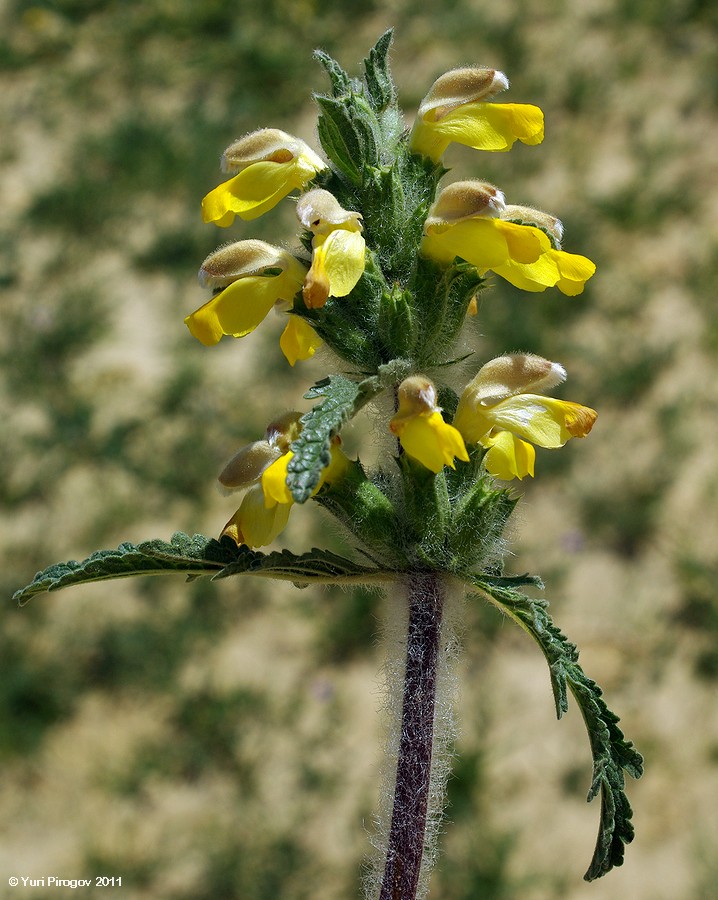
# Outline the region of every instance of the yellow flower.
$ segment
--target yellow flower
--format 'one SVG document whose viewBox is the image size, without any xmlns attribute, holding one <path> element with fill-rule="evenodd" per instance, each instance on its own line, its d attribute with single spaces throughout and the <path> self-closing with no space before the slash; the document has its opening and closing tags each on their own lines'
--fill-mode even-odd
<svg viewBox="0 0 718 900">
<path fill-rule="evenodd" d="M 326 166 L 319 156 L 303 141 L 277 129 L 261 129 L 245 136 L 228 147 L 222 157 L 222 171 L 239 173 L 207 194 L 202 202 L 202 214 L 204 222 L 212 222 L 222 227 L 230 227 L 236 215 L 245 220 L 257 218 L 275 206 L 293 190 L 302 190 Z"/>
<path fill-rule="evenodd" d="M 219 477 L 220 485 L 228 491 L 244 490 L 245 494 L 239 507 L 222 531 L 222 536 L 228 535 L 238 544 L 245 544 L 252 548 L 265 546 L 271 543 L 286 526 L 294 500 L 286 485 L 287 467 L 294 453 L 288 448 L 301 432 L 300 413 L 290 412 L 268 426 L 263 440 L 255 442 L 241 449 L 229 462 Z M 350 461 L 340 449 L 341 439 L 335 437 L 331 449 L 331 462 L 324 470 L 312 496 L 325 484 L 342 478 Z"/>
<path fill-rule="evenodd" d="M 365 242 L 362 235 L 361 214 L 343 209 L 331 193 L 322 189 L 315 189 L 301 196 L 297 206 L 297 216 L 304 227 L 312 231 L 312 264 L 304 282 L 303 296 L 307 308 L 321 308 L 329 297 L 342 297 L 348 295 L 360 279 L 365 267 Z"/>
<path fill-rule="evenodd" d="M 423 376 L 415 375 L 404 380 L 398 388 L 398 411 L 390 422 L 390 429 L 398 438 L 407 454 L 435 473 L 439 472 L 446 464 L 455 469 L 454 459 L 469 460 L 462 436 L 455 427 L 444 422 L 440 409 L 437 405 L 436 390 L 432 382 Z"/>
<path fill-rule="evenodd" d="M 254 330 L 264 319 L 276 303 L 290 305 L 302 286 L 306 273 L 306 267 L 287 252 L 259 240 L 247 240 L 231 244 L 214 252 L 204 262 L 199 273 L 200 282 L 207 287 L 224 288 L 209 301 L 185 319 L 185 323 L 194 337 L 207 346 L 215 345 L 223 335 L 242 337 Z M 299 359 L 309 358 L 321 341 L 309 325 L 299 326 L 293 325 L 283 347 L 292 366 Z"/>
<path fill-rule="evenodd" d="M 566 295 L 574 296 L 582 292 L 586 281 L 595 273 L 595 264 L 585 257 L 561 250 L 562 227 L 560 221 L 553 216 L 531 208 L 505 204 L 503 194 L 491 185 L 475 181 L 464 181 L 451 184 L 441 192 L 429 212 L 425 225 L 425 236 L 422 242 L 422 253 L 447 264 L 458 256 L 475 266 L 482 275 L 491 270 L 519 288 L 534 292 L 555 286 Z"/>
<path fill-rule="evenodd" d="M 448 144 L 453 141 L 479 150 L 508 151 L 517 140 L 530 145 L 540 144 L 544 136 L 543 112 L 537 107 L 527 104 L 501 104 L 485 101 L 509 86 L 508 80 L 504 74 L 493 69 L 478 67 L 458 69 L 448 72 L 436 80 L 420 105 L 410 140 L 410 149 L 415 153 L 430 157 L 435 162 L 439 162 Z"/>
<path fill-rule="evenodd" d="M 566 376 L 565 370 L 558 364 L 534 355 L 517 353 L 496 358 L 485 365 L 465 389 L 459 401 L 454 423 L 467 442 L 479 444 L 488 450 L 484 460 L 486 468 L 492 475 L 507 480 L 534 475 L 535 450 L 531 444 L 550 449 L 561 447 L 572 437 L 584 437 L 589 433 L 597 417 L 595 410 L 574 403 L 544 396 L 533 391 L 547 390 L 562 382 Z"/>
</svg>

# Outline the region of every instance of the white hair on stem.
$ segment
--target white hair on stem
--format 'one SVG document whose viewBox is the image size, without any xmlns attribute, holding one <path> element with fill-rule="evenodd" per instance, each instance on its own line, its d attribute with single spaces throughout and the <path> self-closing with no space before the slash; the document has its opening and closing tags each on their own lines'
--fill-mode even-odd
<svg viewBox="0 0 718 900">
<path fill-rule="evenodd" d="M 432 596 L 421 597 L 422 582 L 408 574 L 389 586 L 384 606 L 385 612 L 382 635 L 386 655 L 382 673 L 387 734 L 387 748 L 381 773 L 381 791 L 374 835 L 371 840 L 374 851 L 368 863 L 365 879 L 366 897 L 371 900 L 379 896 L 384 875 L 392 820 L 396 813 L 394 800 L 399 752 L 402 731 L 409 620 L 410 591 L 414 602 L 434 602 Z M 456 731 L 454 709 L 458 682 L 453 668 L 458 655 L 460 625 L 463 620 L 465 588 L 458 580 L 435 573 L 444 600 L 436 665 L 436 685 L 432 720 L 426 727 L 432 730 L 430 772 L 422 771 L 423 783 L 428 778 L 428 799 L 421 865 L 416 896 L 417 900 L 427 897 L 430 875 L 437 853 L 437 841 L 443 819 L 447 780 L 450 774 Z"/>
</svg>

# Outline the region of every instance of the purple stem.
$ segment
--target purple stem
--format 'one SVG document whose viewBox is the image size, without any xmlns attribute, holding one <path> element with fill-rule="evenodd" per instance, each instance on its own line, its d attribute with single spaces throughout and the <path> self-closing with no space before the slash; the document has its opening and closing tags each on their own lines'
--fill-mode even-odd
<svg viewBox="0 0 718 900">
<path fill-rule="evenodd" d="M 408 594 L 409 616 L 401 730 L 392 816 L 383 878 L 379 900 L 415 900 L 424 849 L 430 786 L 438 657 L 439 653 L 444 596 L 438 573 L 417 571 L 410 574 Z"/>
</svg>

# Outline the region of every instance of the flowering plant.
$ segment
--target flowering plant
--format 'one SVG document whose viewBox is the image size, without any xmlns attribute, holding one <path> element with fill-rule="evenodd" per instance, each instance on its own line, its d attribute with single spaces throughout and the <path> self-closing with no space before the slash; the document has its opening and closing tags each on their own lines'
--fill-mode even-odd
<svg viewBox="0 0 718 900">
<path fill-rule="evenodd" d="M 406 636 L 396 705 L 399 721 L 388 749 L 395 756 L 385 820 L 379 823 L 380 858 L 375 881 L 380 899 L 410 900 L 426 892 L 447 767 L 442 758 L 451 742 L 436 708 L 452 638 L 448 606 L 467 593 L 484 597 L 533 637 L 546 657 L 559 718 L 567 709 L 569 691 L 581 709 L 589 734 L 594 766 L 588 800 L 601 793 L 601 821 L 595 853 L 585 877 L 590 881 L 622 863 L 625 844 L 632 840 L 631 810 L 624 791 L 624 771 L 639 778 L 643 760 L 623 735 L 596 685 L 580 668 L 577 650 L 552 622 L 545 601 L 526 596 L 524 587 L 541 588 L 538 577 L 505 575 L 501 557 L 503 534 L 517 500 L 505 482 L 534 475 L 536 447 L 555 449 L 590 432 L 597 412 L 579 404 L 546 395 L 567 378 L 562 365 L 528 353 L 510 352 L 475 367 L 468 383 L 460 384 L 467 357 L 455 358 L 461 333 L 492 273 L 531 293 L 554 287 L 569 297 L 579 295 L 596 268 L 588 258 L 562 250 L 560 220 L 539 210 L 508 204 L 501 189 L 479 180 L 444 185 L 443 153 L 452 141 L 485 151 L 508 151 L 516 140 L 535 146 L 543 140 L 543 114 L 535 105 L 494 103 L 493 96 L 509 87 L 505 75 L 490 68 L 462 68 L 439 77 L 424 98 L 411 132 L 405 128 L 388 68 L 389 31 L 368 54 L 363 80 L 352 78 L 326 53 L 315 54 L 329 76 L 331 93 L 318 96 L 318 136 L 327 161 L 301 140 L 276 129 L 261 129 L 233 143 L 223 154 L 223 167 L 232 177 L 209 192 L 202 203 L 203 219 L 222 227 L 260 216 L 298 190 L 299 248 L 295 253 L 249 237 L 222 247 L 203 261 L 199 279 L 214 295 L 185 320 L 190 333 L 206 346 L 249 335 L 275 307 L 286 317 L 279 347 L 292 367 L 324 347 L 325 359 L 338 358 L 344 374 L 328 374 L 303 395 L 318 402 L 307 412 L 279 413 L 267 426 L 264 436 L 237 451 L 220 475 L 220 484 L 243 498 L 217 539 L 184 535 L 95 553 L 86 560 L 51 566 L 15 595 L 22 603 L 37 593 L 87 581 L 163 572 L 218 578 L 246 574 L 295 582 L 384 585 L 401 600 Z M 357 550 L 355 559 L 324 550 L 261 552 L 284 530 L 293 504 L 313 500 L 342 522 Z M 384 457 L 372 470 L 343 451 L 341 432 L 370 403 L 383 415 Z"/>
</svg>

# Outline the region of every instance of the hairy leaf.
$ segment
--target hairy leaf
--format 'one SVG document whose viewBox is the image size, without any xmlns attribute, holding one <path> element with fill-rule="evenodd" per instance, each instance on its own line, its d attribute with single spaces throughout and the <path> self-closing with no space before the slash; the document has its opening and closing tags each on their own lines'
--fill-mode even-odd
<svg viewBox="0 0 718 900">
<path fill-rule="evenodd" d="M 220 578 L 241 574 L 250 574 L 305 584 L 310 582 L 329 583 L 364 583 L 392 578 L 391 572 L 359 564 L 331 552 L 318 549 L 299 555 L 287 551 L 264 553 L 252 550 L 244 545 L 238 546 L 228 537 L 220 541 L 200 535 L 190 536 L 177 532 L 169 542 L 153 540 L 138 544 L 124 543 L 114 550 L 99 550 L 85 560 L 56 564 L 38 573 L 30 584 L 15 593 L 13 598 L 22 606 L 37 594 L 79 584 L 137 576 L 175 573 L 194 578 L 201 576 Z"/>
<path fill-rule="evenodd" d="M 500 610 L 512 618 L 537 641 L 548 663 L 558 718 L 569 708 L 567 696 L 569 689 L 582 713 L 588 732 L 593 759 L 593 777 L 587 800 L 591 800 L 601 792 L 601 816 L 596 848 L 590 865 L 584 877 L 588 881 L 598 878 L 623 862 L 625 845 L 633 840 L 632 812 L 625 790 L 624 771 L 637 779 L 643 774 L 643 760 L 630 741 L 626 740 L 618 724 L 619 718 L 605 705 L 600 687 L 584 673 L 578 662 L 578 650 L 554 624 L 547 610 L 548 602 L 529 598 L 511 586 L 499 583 L 498 579 L 479 578 L 471 580 Z"/>
<path fill-rule="evenodd" d="M 337 375 L 323 379 L 311 388 L 304 396 L 308 399 L 323 397 L 323 402 L 301 417 L 302 431 L 291 447 L 294 455 L 289 464 L 287 484 L 296 502 L 303 503 L 309 498 L 320 479 L 322 470 L 329 465 L 331 438 L 379 388 L 374 378 L 359 383 Z"/>
<path fill-rule="evenodd" d="M 273 552 L 266 554 L 241 548 L 247 551 L 238 559 L 212 577 L 218 579 L 244 573 L 291 581 L 297 584 L 305 584 L 310 582 L 327 583 L 364 583 L 391 578 L 393 573 L 372 567 L 361 565 L 327 550 L 315 548 L 298 556 L 286 550 Z"/>
<path fill-rule="evenodd" d="M 328 74 L 332 86 L 333 96 L 338 97 L 351 92 L 353 81 L 350 77 L 339 64 L 339 63 L 322 50 L 316 50 L 313 57 L 318 60 Z"/>
<path fill-rule="evenodd" d="M 30 584 L 15 593 L 13 598 L 22 605 L 36 594 L 78 584 L 143 575 L 174 573 L 196 576 L 216 573 L 237 559 L 240 549 L 231 539 L 225 538 L 220 541 L 200 535 L 189 536 L 178 531 L 169 542 L 158 540 L 147 541 L 136 545 L 128 542 L 122 543 L 117 549 L 97 551 L 85 560 L 55 564 L 38 573 Z"/>
<path fill-rule="evenodd" d="M 393 36 L 393 30 L 389 29 L 380 38 L 374 48 L 370 50 L 369 56 L 364 60 L 366 81 L 369 96 L 374 110 L 378 113 L 382 112 L 386 107 L 394 101 L 395 95 L 394 87 L 390 76 L 387 56 Z"/>
</svg>

